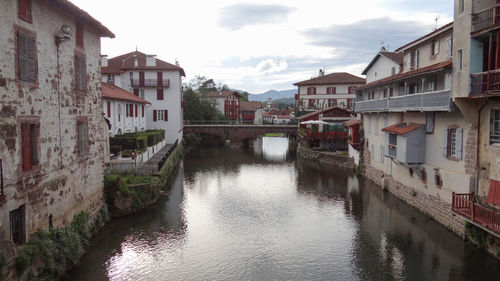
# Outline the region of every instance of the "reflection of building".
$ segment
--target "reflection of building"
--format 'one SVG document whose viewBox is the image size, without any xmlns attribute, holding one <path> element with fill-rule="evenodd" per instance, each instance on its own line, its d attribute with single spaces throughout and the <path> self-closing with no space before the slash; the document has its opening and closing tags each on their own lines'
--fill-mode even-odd
<svg viewBox="0 0 500 281">
<path fill-rule="evenodd" d="M 343 123 L 350 119 L 356 117 L 353 113 L 344 109 L 336 107 L 331 107 L 304 115 L 297 118 L 300 123 L 299 130 L 299 137 L 302 143 L 306 144 L 311 147 L 311 146 L 323 148 L 328 148 L 334 146 L 339 150 L 343 150 L 347 149 L 347 135 Z"/>
<path fill-rule="evenodd" d="M 345 72 L 328 74 L 324 75 L 323 71 L 320 71 L 320 75 L 318 77 L 293 84 L 298 87 L 298 92 L 295 96 L 296 107 L 301 111 L 313 111 L 331 107 L 338 107 L 348 109 L 353 108 L 353 104 L 356 96 L 353 90 L 354 88 L 365 84 L 365 79 L 353 75 Z"/>
<path fill-rule="evenodd" d="M 1 63 L 0 80 L 1 109 L 0 116 L 0 242 L 2 246 L 13 245 L 4 241 L 9 240 L 16 244 L 24 244 L 35 231 L 65 226 L 72 221 L 74 215 L 81 211 L 87 211 L 92 217 L 104 203 L 103 182 L 103 166 L 106 160 L 107 140 L 107 125 L 102 113 L 101 87 L 99 63 L 101 37 L 115 37 L 106 27 L 69 1 L 21 1 L 2 1 L 0 12 L 1 23 L 0 58 Z M 15 249 L 8 249 L 4 254 L 14 253 Z"/>
<path fill-rule="evenodd" d="M 263 107 L 261 103 L 256 101 L 252 102 L 241 101 L 240 104 L 240 112 L 241 116 L 240 119 L 243 124 L 262 124 L 263 122 Z"/>
<path fill-rule="evenodd" d="M 201 96 L 202 99 L 207 101 L 215 108 L 221 113 L 225 115 L 228 119 L 233 120 L 238 120 L 240 117 L 240 100 L 241 96 L 238 92 L 234 91 L 225 91 L 223 92 L 212 92 L 205 94 Z"/>
<path fill-rule="evenodd" d="M 110 131 L 111 136 L 140 131 L 145 131 L 146 126 L 145 109 L 146 106 L 149 102 L 113 84 L 106 83 L 102 83 L 103 109 L 105 116 L 110 123 L 111 126 Z"/>
<path fill-rule="evenodd" d="M 174 65 L 156 58 L 156 55 L 147 55 L 141 52 L 136 51 L 108 59 L 103 55 L 101 60 L 102 68 L 102 81 L 116 85 L 151 103 L 151 106 L 147 106 L 145 114 L 147 129 L 161 129 L 165 130 L 165 138 L 168 143 L 173 143 L 182 138 L 183 119 L 182 100 L 182 76 L 185 76 L 184 70 L 178 65 Z"/>
<path fill-rule="evenodd" d="M 360 140 L 360 120 L 356 118 L 344 122 L 344 126 L 347 128 L 348 142 L 348 147 L 349 157 L 353 158 L 356 165 L 359 165 L 360 154 L 359 150 Z"/>
</svg>

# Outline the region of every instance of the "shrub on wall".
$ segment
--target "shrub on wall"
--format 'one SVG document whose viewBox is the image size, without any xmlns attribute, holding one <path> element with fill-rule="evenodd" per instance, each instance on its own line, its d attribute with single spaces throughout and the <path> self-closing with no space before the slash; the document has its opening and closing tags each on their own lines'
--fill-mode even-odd
<svg viewBox="0 0 500 281">
<path fill-rule="evenodd" d="M 124 150 L 141 151 L 145 151 L 149 147 L 156 145 L 164 139 L 164 130 L 153 130 L 149 131 L 132 133 L 128 133 L 123 135 L 117 135 L 114 137 L 110 137 L 110 152 L 114 154 L 119 152 Z"/>
</svg>

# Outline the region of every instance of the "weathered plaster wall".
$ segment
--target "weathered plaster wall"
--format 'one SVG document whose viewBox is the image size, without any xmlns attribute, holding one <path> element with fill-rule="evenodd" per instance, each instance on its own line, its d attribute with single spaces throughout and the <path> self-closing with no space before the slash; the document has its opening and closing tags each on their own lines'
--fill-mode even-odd
<svg viewBox="0 0 500 281">
<path fill-rule="evenodd" d="M 479 150 L 480 156 L 479 166 L 480 176 L 478 194 L 481 197 L 486 198 L 488 195 L 490 184 L 490 180 L 500 181 L 500 145 L 490 145 L 490 115 L 492 109 L 500 110 L 500 101 L 490 99 L 481 111 L 480 134 Z"/>
<path fill-rule="evenodd" d="M 59 51 L 59 64 L 62 78 L 57 77 L 57 52 L 54 36 L 65 23 L 75 32 L 76 28 L 76 20 L 43 1 L 32 1 L 33 24 L 17 19 L 17 1 L 9 0 L 0 0 L 0 39 L 0 77 L 6 79 L 5 86 L 0 87 L 0 98 L 2 102 L 0 109 L 0 156 L 4 163 L 5 199 L 0 205 L 0 239 L 10 239 L 9 212 L 26 203 L 26 230 L 29 235 L 39 228 L 48 228 L 50 214 L 55 226 L 62 226 L 71 221 L 74 214 L 82 210 L 86 210 L 92 213 L 98 210 L 103 202 L 103 151 L 107 144 L 107 128 L 102 116 L 102 104 L 100 88 L 100 38 L 84 26 L 84 49 L 77 50 L 86 54 L 87 72 L 87 94 L 74 92 L 74 74 L 75 38 L 61 44 Z M 38 68 L 37 83 L 25 83 L 17 79 L 14 66 L 15 60 L 16 25 L 36 33 L 36 41 Z M 19 121 L 23 118 L 34 118 L 40 121 L 39 151 L 40 167 L 29 172 L 21 172 L 21 131 Z M 87 116 L 88 120 L 89 151 L 87 156 L 81 157 L 76 154 L 77 140 L 77 117 Z"/>
</svg>

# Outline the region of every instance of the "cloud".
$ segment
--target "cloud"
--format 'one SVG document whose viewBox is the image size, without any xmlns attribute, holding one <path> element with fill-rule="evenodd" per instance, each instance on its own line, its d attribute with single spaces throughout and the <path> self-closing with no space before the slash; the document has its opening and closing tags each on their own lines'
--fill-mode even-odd
<svg viewBox="0 0 500 281">
<path fill-rule="evenodd" d="M 281 60 L 278 64 L 275 60 L 271 59 L 261 61 L 256 68 L 258 72 L 262 74 L 269 73 L 279 72 L 287 69 L 289 67 L 285 59 Z"/>
<path fill-rule="evenodd" d="M 232 30 L 237 30 L 249 25 L 254 25 L 270 23 L 279 23 L 287 21 L 288 15 L 295 9 L 286 6 L 275 4 L 258 4 L 242 3 L 225 7 L 220 10 L 218 22 L 219 26 Z"/>
</svg>

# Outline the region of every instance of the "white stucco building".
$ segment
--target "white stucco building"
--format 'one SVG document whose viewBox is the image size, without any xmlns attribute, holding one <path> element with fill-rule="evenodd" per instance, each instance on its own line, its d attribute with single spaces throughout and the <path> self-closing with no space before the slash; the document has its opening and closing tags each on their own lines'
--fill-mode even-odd
<svg viewBox="0 0 500 281">
<path fill-rule="evenodd" d="M 294 85 L 298 87 L 298 92 L 295 96 L 296 107 L 301 111 L 314 111 L 331 107 L 338 107 L 346 109 L 352 109 L 356 96 L 353 89 L 357 87 L 365 84 L 365 79 L 345 72 L 333 73 L 325 75 L 321 69 L 318 77 L 296 83 Z"/>
<path fill-rule="evenodd" d="M 136 51 L 109 59 L 105 56 L 101 57 L 102 71 L 102 82 L 111 83 L 116 85 L 151 103 L 151 105 L 145 108 L 146 129 L 161 129 L 165 130 L 165 138 L 169 144 L 182 139 L 183 121 L 182 79 L 185 75 L 184 70 L 179 66 L 157 59 L 155 55 L 147 55 L 139 51 Z"/>
<path fill-rule="evenodd" d="M 110 132 L 110 136 L 119 135 L 126 133 L 138 132 L 142 132 L 146 130 L 146 109 L 151 103 L 111 83 L 102 83 L 103 108 L 103 112 L 111 127 L 109 130 Z"/>
<path fill-rule="evenodd" d="M 225 115 L 229 120 L 240 120 L 240 102 L 241 96 L 238 92 L 234 91 L 224 91 L 220 92 L 211 92 L 201 95 L 200 98 L 208 102 L 216 109 L 221 113 Z"/>
</svg>

